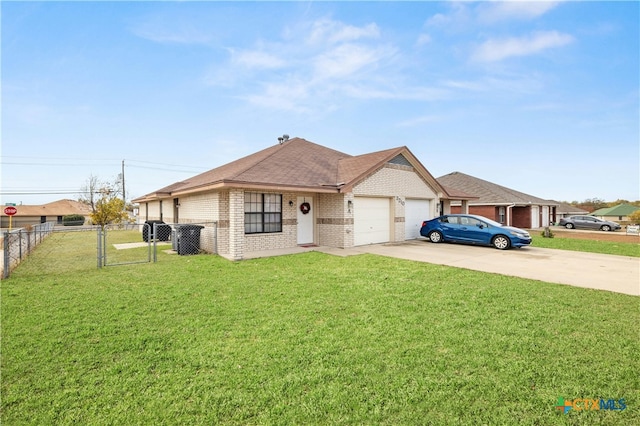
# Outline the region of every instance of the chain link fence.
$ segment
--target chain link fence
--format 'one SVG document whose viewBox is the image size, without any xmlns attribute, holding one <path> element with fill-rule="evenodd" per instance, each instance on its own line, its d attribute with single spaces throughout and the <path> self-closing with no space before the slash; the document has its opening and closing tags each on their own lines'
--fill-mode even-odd
<svg viewBox="0 0 640 426">
<path fill-rule="evenodd" d="M 159 260 L 159 253 L 186 255 L 205 253 L 217 254 L 217 222 L 170 224 L 158 221 L 149 221 L 153 223 L 112 225 L 101 228 L 97 226 L 66 227 L 56 226 L 52 223 L 41 224 L 2 233 L 2 279 L 7 278 L 22 261 L 28 260 L 25 269 L 35 276 L 43 274 L 54 274 L 63 271 L 80 271 L 98 267 L 155 262 Z M 29 256 L 37 246 L 38 248 L 34 256 Z"/>
<path fill-rule="evenodd" d="M 53 232 L 54 227 L 54 223 L 44 223 L 24 228 L 3 232 L 2 239 L 2 278 L 8 278 L 12 270 L 41 243 Z"/>
</svg>

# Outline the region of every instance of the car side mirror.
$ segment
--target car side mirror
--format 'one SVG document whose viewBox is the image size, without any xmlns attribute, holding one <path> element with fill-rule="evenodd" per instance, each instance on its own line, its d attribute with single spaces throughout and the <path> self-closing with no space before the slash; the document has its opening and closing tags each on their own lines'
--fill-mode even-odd
<svg viewBox="0 0 640 426">
<path fill-rule="evenodd" d="M 481 224 L 476 225 L 481 229 L 485 228 L 484 227 L 484 226 L 485 225 Z"/>
</svg>

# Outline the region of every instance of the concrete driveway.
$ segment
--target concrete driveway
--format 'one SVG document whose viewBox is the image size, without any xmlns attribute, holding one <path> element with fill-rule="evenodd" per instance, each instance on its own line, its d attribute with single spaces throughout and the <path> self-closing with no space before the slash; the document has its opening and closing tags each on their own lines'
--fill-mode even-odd
<svg viewBox="0 0 640 426">
<path fill-rule="evenodd" d="M 458 244 L 436 244 L 420 239 L 397 244 L 382 244 L 358 247 L 345 250 L 354 253 L 369 253 L 392 257 L 470 269 L 575 286 L 640 296 L 640 258 L 530 247 L 502 251 L 489 247 L 473 246 Z"/>
</svg>

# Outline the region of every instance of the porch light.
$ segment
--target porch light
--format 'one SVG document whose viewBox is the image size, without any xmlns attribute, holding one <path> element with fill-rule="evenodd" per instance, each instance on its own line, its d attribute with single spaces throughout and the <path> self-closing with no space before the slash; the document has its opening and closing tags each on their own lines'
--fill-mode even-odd
<svg viewBox="0 0 640 426">
<path fill-rule="evenodd" d="M 294 204 L 292 200 L 290 200 L 288 204 L 289 204 L 289 205 L 291 208 Z"/>
<path fill-rule="evenodd" d="M 353 206 L 353 204 L 352 200 L 348 200 L 347 204 L 348 210 L 349 214 L 350 213 Z"/>
</svg>

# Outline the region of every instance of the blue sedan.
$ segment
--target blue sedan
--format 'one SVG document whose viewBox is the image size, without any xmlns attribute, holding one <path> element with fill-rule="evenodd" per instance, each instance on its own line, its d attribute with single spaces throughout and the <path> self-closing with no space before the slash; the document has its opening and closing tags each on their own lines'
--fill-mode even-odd
<svg viewBox="0 0 640 426">
<path fill-rule="evenodd" d="M 458 214 L 445 215 L 423 222 L 419 233 L 434 243 L 447 242 L 456 242 L 491 246 L 503 250 L 513 247 L 522 247 L 531 244 L 532 240 L 530 235 L 527 231 L 514 227 L 506 226 L 482 216 Z"/>
</svg>

